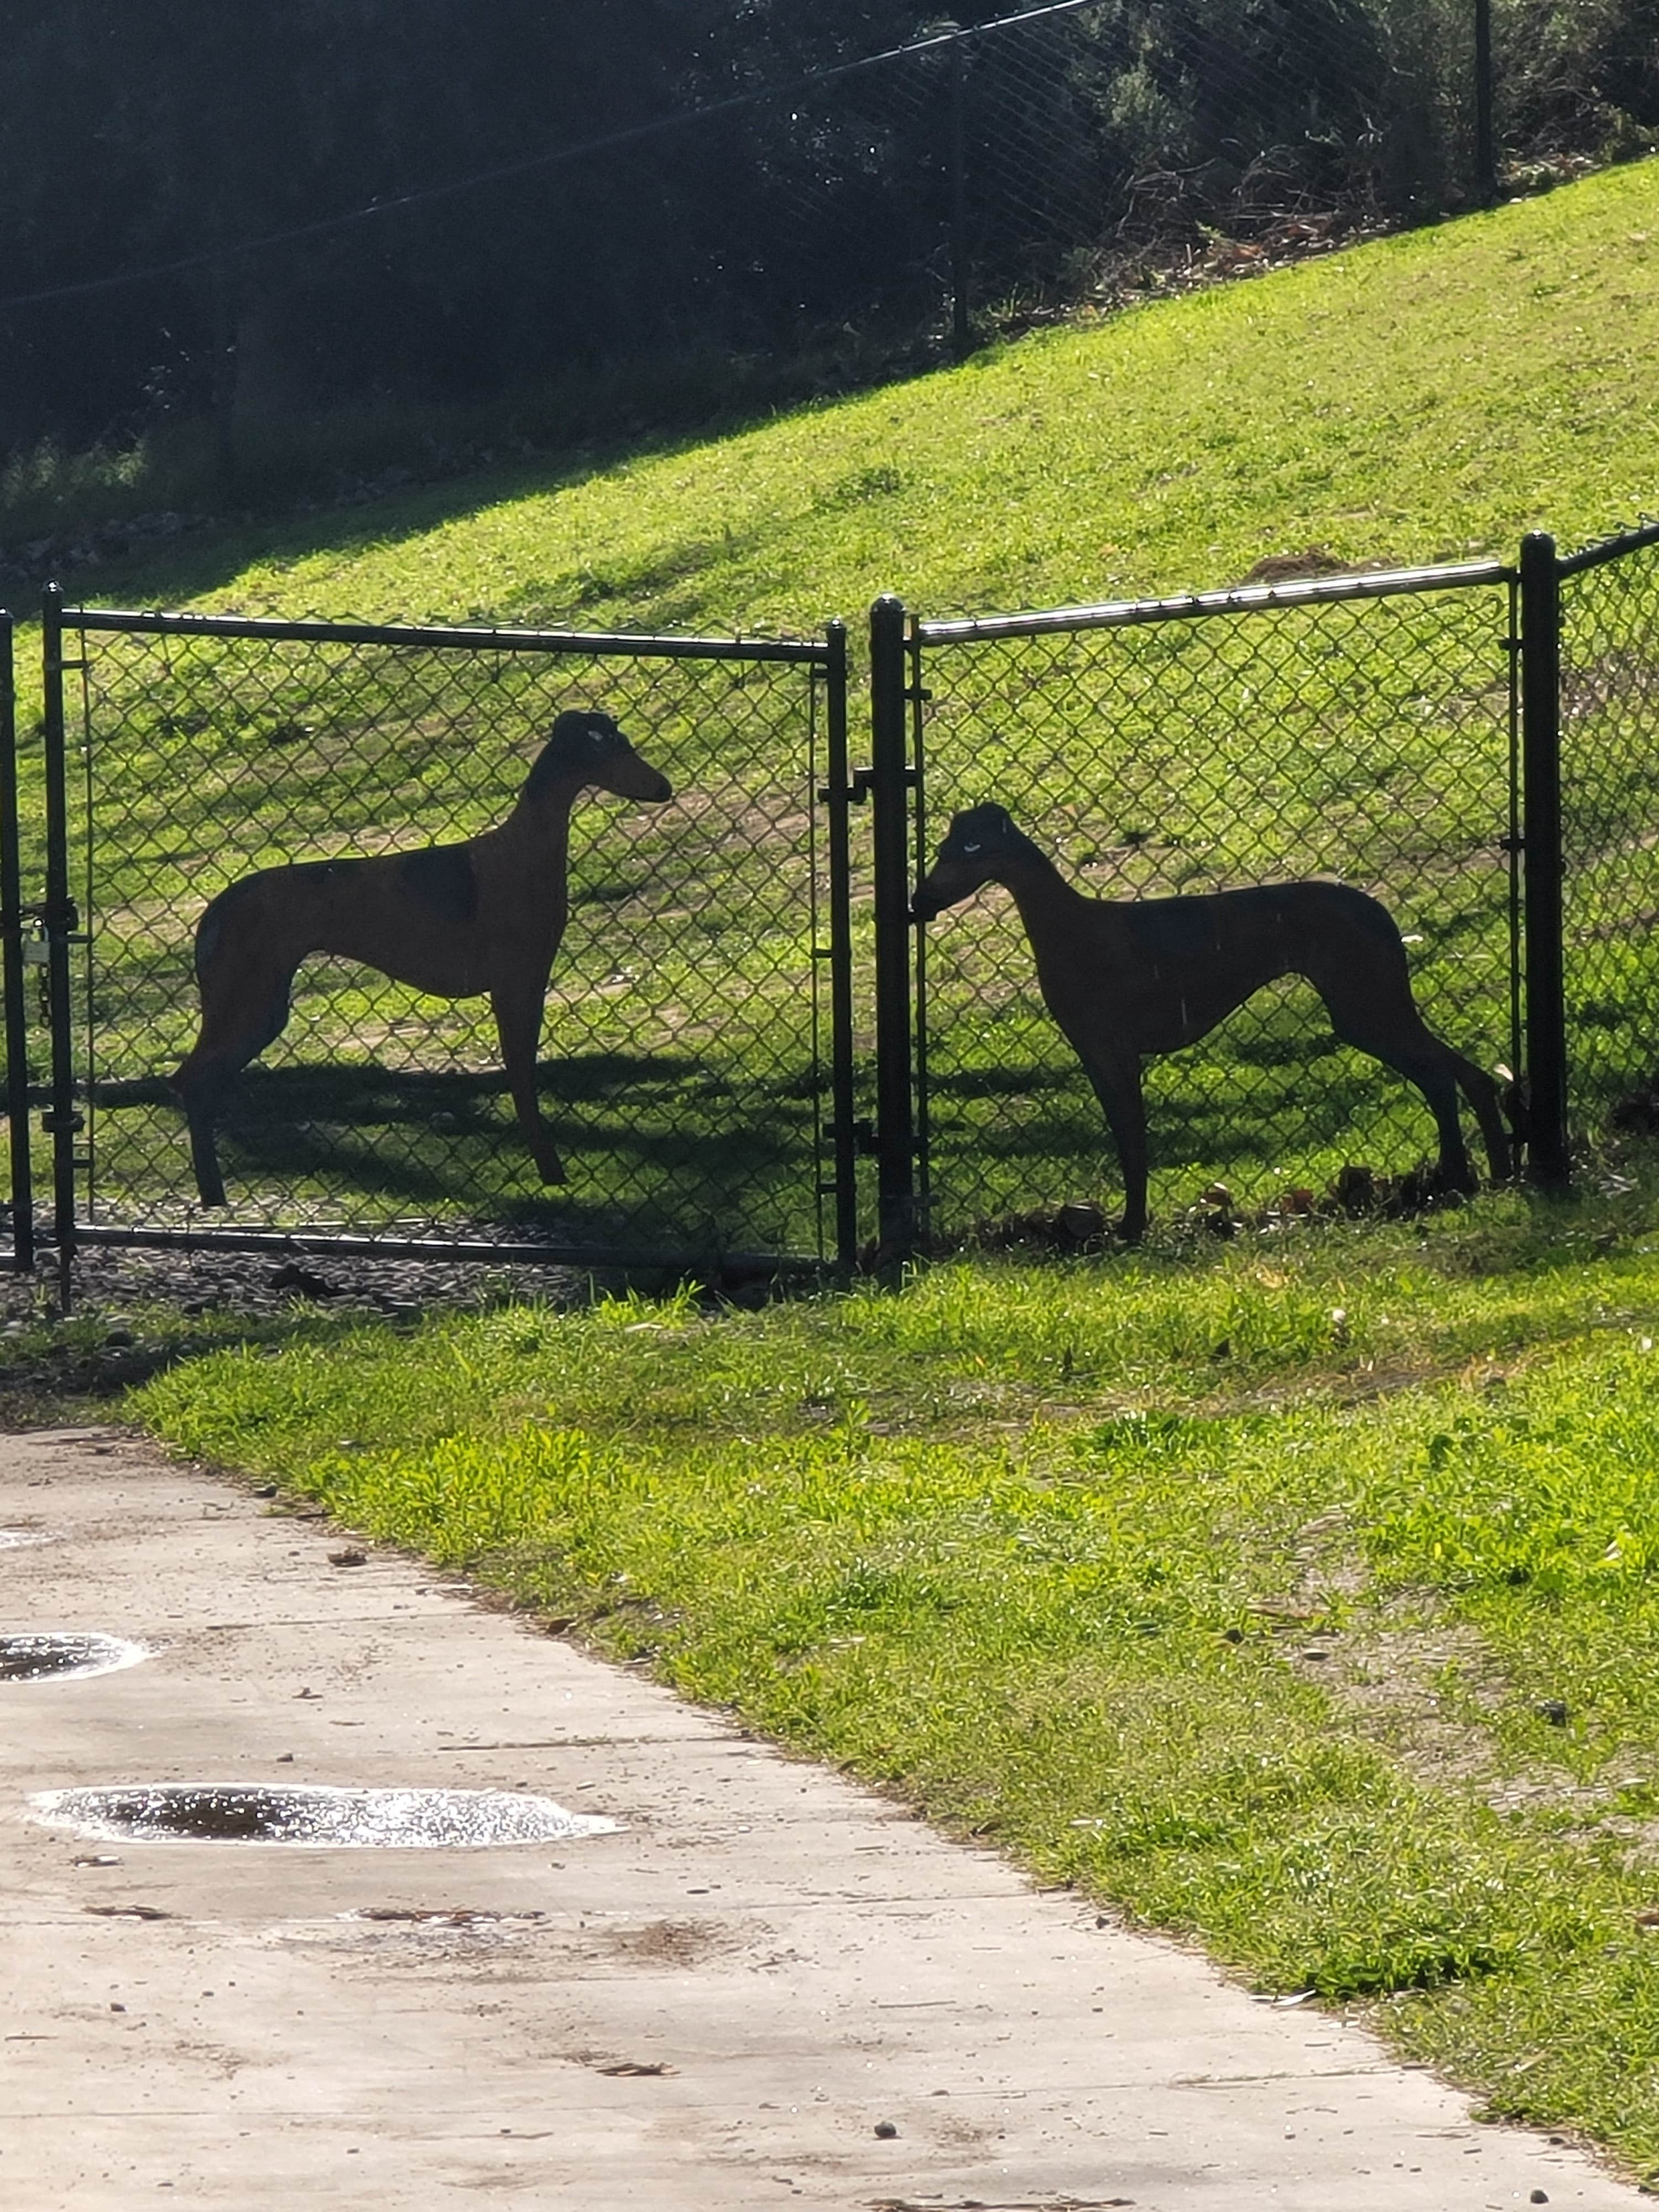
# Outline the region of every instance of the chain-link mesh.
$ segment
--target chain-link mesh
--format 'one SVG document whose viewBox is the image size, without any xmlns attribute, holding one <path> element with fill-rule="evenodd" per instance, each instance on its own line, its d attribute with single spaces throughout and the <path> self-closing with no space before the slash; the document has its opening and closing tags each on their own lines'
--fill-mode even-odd
<svg viewBox="0 0 1659 2212">
<path fill-rule="evenodd" d="M 108 1227 L 194 1225 L 526 1240 L 559 1247 L 812 1254 L 822 1246 L 815 919 L 821 866 L 813 804 L 821 647 L 777 659 L 676 650 L 647 656 L 625 640 L 588 649 L 536 650 L 486 633 L 470 643 L 350 641 L 321 625 L 279 639 L 76 626 L 69 616 L 65 653 L 82 661 L 70 728 L 70 866 L 88 940 L 76 959 L 77 1048 L 88 1107 L 82 1184 L 88 1222 Z M 675 787 L 672 804 L 651 807 L 589 788 L 570 815 L 569 922 L 554 967 L 542 1043 L 542 1106 L 570 1176 L 566 1188 L 543 1188 L 513 1113 L 488 1000 L 432 999 L 343 960 L 316 958 L 301 968 L 287 1030 L 233 1085 L 220 1131 L 229 1212 L 198 1210 L 181 1109 L 166 1082 L 198 1032 L 192 933 L 207 900 L 249 871 L 291 862 L 404 850 L 473 836 L 506 816 L 556 714 L 570 707 L 602 708 Z"/>
<path fill-rule="evenodd" d="M 1112 299 L 1187 271 L 1215 275 L 1249 270 L 1267 256 L 1334 246 L 1352 226 L 1474 200 L 1480 190 L 1474 172 L 1473 13 L 1458 0 L 1425 0 L 1410 10 L 1331 0 L 1303 9 L 1149 0 L 1103 0 L 1054 14 L 1024 14 L 896 50 L 720 124 L 722 158 L 747 174 L 742 252 L 715 250 L 716 289 L 729 309 L 741 301 L 748 335 L 775 337 L 780 286 L 797 301 L 802 328 L 939 323 L 947 303 L 1014 323 L 1089 293 Z M 700 137 L 684 158 L 708 156 Z"/>
<path fill-rule="evenodd" d="M 1659 532 L 1647 529 L 1594 549 L 1595 565 L 1576 570 L 1569 562 L 1561 592 L 1561 747 L 1564 969 L 1571 1120 L 1579 1139 L 1593 1138 L 1611 1115 L 1653 1129 L 1659 1122 Z"/>
<path fill-rule="evenodd" d="M 1492 569 L 1455 588 L 1273 605 L 1252 593 L 1196 606 L 1124 610 L 1106 623 L 1004 625 L 975 639 L 969 625 L 921 624 L 929 844 L 957 809 L 996 800 L 1088 894 L 1116 900 L 1191 893 L 1315 876 L 1341 880 L 1382 899 L 1407 938 L 1415 995 L 1426 1021 L 1455 1048 L 1492 1070 L 1514 1057 L 1510 602 L 1507 572 Z M 931 924 L 927 933 L 925 1035 L 931 1231 L 945 1240 L 1026 1209 L 1115 1194 L 1117 1165 L 1093 1092 L 1039 998 L 1031 953 L 1008 893 L 993 885 Z M 1154 1205 L 1179 1205 L 1218 1178 L 1240 1203 L 1328 1187 L 1346 1165 L 1397 1174 L 1434 1152 L 1434 1125 L 1419 1094 L 1374 1060 L 1336 1045 L 1322 1007 L 1305 983 L 1271 985 L 1199 1044 L 1146 1064 Z"/>
</svg>

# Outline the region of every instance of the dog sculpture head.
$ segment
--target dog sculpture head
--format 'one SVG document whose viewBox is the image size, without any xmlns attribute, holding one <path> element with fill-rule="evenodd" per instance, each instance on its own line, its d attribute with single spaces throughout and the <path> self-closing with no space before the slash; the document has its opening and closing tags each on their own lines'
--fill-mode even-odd
<svg viewBox="0 0 1659 2212">
<path fill-rule="evenodd" d="M 969 896 L 988 881 L 1005 880 L 1007 869 L 1041 854 L 1000 805 L 988 804 L 956 813 L 937 852 L 933 865 L 912 901 L 912 915 L 919 922 L 925 922 L 946 908 Z"/>
<path fill-rule="evenodd" d="M 524 787 L 524 797 L 534 800 L 556 786 L 595 785 L 620 797 L 659 804 L 673 797 L 670 781 L 647 763 L 635 750 L 609 715 L 596 710 L 568 710 L 558 716 Z"/>
</svg>

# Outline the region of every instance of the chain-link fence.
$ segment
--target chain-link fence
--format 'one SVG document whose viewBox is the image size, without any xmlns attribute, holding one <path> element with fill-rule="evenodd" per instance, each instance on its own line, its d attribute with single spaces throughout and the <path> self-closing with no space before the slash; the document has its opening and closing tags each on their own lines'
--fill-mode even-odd
<svg viewBox="0 0 1659 2212">
<path fill-rule="evenodd" d="M 497 5 L 487 40 L 443 34 L 460 0 L 429 0 L 389 64 L 381 0 L 328 30 L 337 69 L 310 66 L 310 47 L 273 5 L 238 9 L 223 40 L 187 53 L 135 32 L 90 50 L 72 23 L 47 23 L 21 56 L 23 112 L 58 123 L 22 136 L 1 177 L 17 207 L 0 436 L 80 445 L 214 417 L 220 463 L 253 484 L 305 448 L 300 425 L 333 415 L 332 451 L 351 450 L 343 410 L 369 406 L 364 466 L 427 465 L 385 424 L 389 399 L 431 407 L 509 396 L 500 437 L 579 438 L 637 420 L 702 419 L 717 399 L 836 387 L 890 362 L 1073 307 L 1258 269 L 1355 234 L 1490 202 L 1498 191 L 1650 147 L 1659 126 L 1659 70 L 1647 0 L 1073 0 L 942 21 L 898 0 L 829 10 L 788 0 L 749 9 L 621 8 L 555 10 Z M 55 527 L 44 488 L 64 484 L 43 442 L 17 478 L 19 557 Z M 526 107 L 523 82 L 567 64 L 562 100 Z M 241 112 L 209 160 L 190 117 Z M 231 210 L 214 241 L 200 234 L 204 204 Z M 638 68 L 615 67 L 631 31 Z"/>
<path fill-rule="evenodd" d="M 1008 891 L 990 883 L 914 932 L 909 901 L 954 813 L 994 803 L 1085 896 L 1188 923 L 1221 956 L 1209 893 L 1319 878 L 1381 900 L 1404 936 L 1414 999 L 1430 1029 L 1511 1092 L 1534 1177 L 1551 1184 L 1618 1128 L 1659 1125 L 1659 524 L 1559 559 L 1551 538 L 1529 538 L 1518 562 L 1278 582 L 1194 597 L 993 618 L 910 622 L 888 600 L 872 622 L 872 766 L 848 772 L 845 639 L 756 644 L 153 615 L 47 608 L 42 746 L 12 743 L 9 687 L 0 682 L 0 842 L 14 1222 L 27 1264 L 33 1181 L 52 1180 L 58 1241 L 329 1239 L 605 1259 L 854 1258 L 863 1231 L 857 1160 L 874 1154 L 878 1249 L 957 1243 L 1075 1200 L 1115 1208 L 1118 1167 L 1090 1080 L 1042 999 L 1032 944 Z M 573 708 L 611 716 L 674 799 L 586 788 L 568 814 L 568 918 L 549 989 L 539 1095 L 569 1182 L 544 1185 L 513 1105 L 489 1001 L 389 981 L 398 959 L 308 959 L 285 1028 L 234 1080 L 219 1118 L 229 1206 L 204 1208 L 173 1073 L 198 1036 L 193 936 L 209 901 L 258 871 L 410 854 L 420 899 L 442 921 L 466 871 L 452 855 L 507 816 L 556 718 Z M 1421 1196 L 1435 1122 L 1407 1073 L 1342 1043 L 1295 961 L 1179 1049 L 1145 1045 L 1154 1206 L 1166 1217 L 1224 1182 L 1227 1212 Z"/>
<path fill-rule="evenodd" d="M 1206 0 L 1074 0 L 963 27 L 948 24 L 887 54 L 837 70 L 708 129 L 723 136 L 726 162 L 753 175 L 742 255 L 715 250 L 717 293 L 757 337 L 786 290 L 798 301 L 799 335 L 850 321 L 860 328 L 951 326 L 961 346 L 981 316 L 1015 323 L 1092 293 L 1109 300 L 1180 276 L 1243 273 L 1269 255 L 1333 246 L 1356 226 L 1483 200 L 1491 193 L 1491 81 L 1477 69 L 1476 9 L 1463 0 L 1426 0 L 1408 8 L 1332 0 L 1297 9 Z"/>
<path fill-rule="evenodd" d="M 1406 937 L 1417 1002 L 1430 1026 L 1486 1068 L 1510 1070 L 1517 1059 L 1510 572 L 1494 565 L 984 622 L 921 623 L 913 632 L 925 751 L 920 867 L 955 809 L 999 802 L 1085 893 L 1112 901 L 1169 897 L 1308 878 L 1344 882 L 1382 899 Z M 934 1238 L 948 1241 L 1024 1209 L 1116 1194 L 1117 1164 L 1085 1074 L 1043 1006 L 1024 930 L 1006 891 L 992 886 L 929 926 L 921 973 L 922 1208 Z M 1242 1205 L 1326 1191 L 1346 1167 L 1397 1175 L 1434 1152 L 1434 1125 L 1418 1092 L 1377 1061 L 1338 1044 L 1309 986 L 1285 981 L 1260 993 L 1205 1039 L 1146 1066 L 1154 1204 L 1180 1206 L 1218 1178 Z"/>
<path fill-rule="evenodd" d="M 840 642 L 750 644 L 68 612 L 60 625 L 68 761 L 61 802 L 64 888 L 72 901 L 62 1051 L 71 1057 L 76 1232 L 82 1237 L 214 1231 L 530 1245 L 549 1253 L 822 1255 L 834 1237 L 818 925 L 826 863 L 816 789 L 842 695 Z M 599 709 L 674 787 L 672 803 L 650 805 L 592 784 L 568 812 L 568 925 L 555 958 L 542 1040 L 541 1103 L 569 1181 L 544 1188 L 513 1111 L 489 998 L 426 996 L 367 966 L 323 957 L 305 962 L 283 1033 L 229 1085 L 218 1131 L 229 1205 L 210 1212 L 198 1205 L 185 1124 L 169 1077 L 196 1040 L 200 1012 L 191 942 L 207 902 L 256 870 L 454 846 L 505 819 L 556 716 L 568 708 Z M 468 861 L 428 866 L 418 921 L 447 928 Z M 562 861 L 553 840 L 511 865 L 545 872 L 550 896 Z M 276 889 L 273 917 L 301 888 L 298 878 Z"/>
<path fill-rule="evenodd" d="M 1612 1117 L 1652 1131 L 1659 1127 L 1659 526 L 1612 538 L 1560 563 L 1559 712 L 1564 989 L 1568 1105 L 1572 1129 L 1581 1142 L 1592 1141 Z"/>
</svg>

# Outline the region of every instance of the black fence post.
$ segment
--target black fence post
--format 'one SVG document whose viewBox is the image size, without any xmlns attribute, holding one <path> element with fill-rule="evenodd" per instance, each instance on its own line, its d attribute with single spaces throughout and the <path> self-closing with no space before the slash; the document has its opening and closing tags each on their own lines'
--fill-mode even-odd
<svg viewBox="0 0 1659 2212">
<path fill-rule="evenodd" d="M 899 599 L 884 595 L 871 612 L 872 772 L 877 1060 L 877 1132 L 879 1255 L 884 1261 L 902 1260 L 913 1253 L 915 1237 L 915 1137 L 912 1062 L 911 945 L 908 732 L 906 613 Z"/>
<path fill-rule="evenodd" d="M 47 840 L 45 913 L 51 1025 L 51 1107 L 44 1123 L 52 1139 L 55 1238 L 58 1250 L 60 1309 L 67 1315 L 71 1304 L 76 1222 L 76 1137 L 82 1121 L 76 1108 L 70 999 L 70 940 L 78 920 L 70 893 L 63 606 L 61 587 L 48 585 L 42 597 L 43 704 Z"/>
<path fill-rule="evenodd" d="M 18 815 L 14 626 L 10 614 L 0 613 L 0 931 L 3 932 L 6 1079 L 14 1268 L 29 1272 L 34 1262 L 34 1237 L 23 920 Z"/>
<path fill-rule="evenodd" d="M 826 781 L 822 797 L 828 809 L 828 843 L 831 1036 L 831 1140 L 833 1155 L 836 1254 L 838 1266 L 848 1270 L 856 1264 L 858 1239 L 857 1140 L 855 1110 L 850 839 L 847 631 L 842 622 L 830 622 L 826 629 L 827 747 Z"/>
<path fill-rule="evenodd" d="M 1539 532 L 1523 540 L 1520 561 L 1528 1139 L 1530 1175 L 1544 1188 L 1564 1189 L 1571 1178 L 1567 1116 L 1568 1088 L 1564 945 L 1561 746 L 1560 578 L 1554 538 Z"/>
<path fill-rule="evenodd" d="M 1492 38 L 1492 0 L 1474 0 L 1475 147 L 1476 195 L 1480 206 L 1492 207 L 1498 197 L 1494 119 L 1494 67 Z"/>
<path fill-rule="evenodd" d="M 964 42 L 959 38 L 952 47 L 951 58 L 950 173 L 950 264 L 952 299 L 952 351 L 957 361 L 965 360 L 972 349 L 971 317 L 971 274 L 968 236 L 967 198 L 967 64 Z"/>
</svg>

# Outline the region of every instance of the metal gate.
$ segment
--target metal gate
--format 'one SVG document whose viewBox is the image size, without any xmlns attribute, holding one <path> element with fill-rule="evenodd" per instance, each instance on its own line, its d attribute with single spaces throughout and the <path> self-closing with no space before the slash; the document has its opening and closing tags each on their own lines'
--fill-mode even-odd
<svg viewBox="0 0 1659 2212">
<path fill-rule="evenodd" d="M 44 959 L 50 1018 L 47 1157 L 14 1154 L 19 1264 L 31 1261 L 30 1173 L 51 1175 L 52 1234 L 62 1261 L 87 1243 L 312 1248 L 624 1264 L 850 1260 L 853 1239 L 844 639 L 733 641 L 67 610 L 47 597 L 40 807 L 22 813 L 26 862 L 44 861 L 45 899 L 8 933 L 8 1012 L 22 1006 L 11 969 Z M 283 1035 L 234 1082 L 219 1130 L 229 1204 L 210 1212 L 197 1199 L 183 1115 L 168 1078 L 197 1034 L 191 939 L 207 900 L 253 871 L 407 851 L 474 837 L 505 816 L 557 713 L 601 708 L 675 788 L 672 805 L 653 807 L 590 789 L 569 814 L 568 921 L 548 994 L 540 1096 L 569 1182 L 544 1188 L 506 1098 L 500 1048 L 485 1000 L 425 997 L 362 965 L 308 960 Z"/>
<path fill-rule="evenodd" d="M 998 801 L 1085 892 L 1131 899 L 1309 877 L 1343 879 L 1383 900 L 1411 946 L 1414 991 L 1428 1022 L 1484 1066 L 1518 1070 L 1522 1042 L 1516 571 L 1493 562 L 981 620 L 913 621 L 896 600 L 878 606 L 872 629 L 878 801 L 888 806 L 888 854 L 903 834 L 920 874 L 953 810 Z M 1013 1215 L 1115 1194 L 1116 1166 L 1088 1079 L 1042 1005 L 1030 953 L 1007 893 L 991 885 L 901 946 L 893 900 L 876 962 L 882 990 L 884 1235 L 947 1244 L 996 1231 Z M 1339 1047 L 1310 988 L 1289 981 L 1259 993 L 1205 1041 L 1146 1066 L 1155 1202 L 1168 1214 L 1215 1185 L 1261 1211 L 1325 1191 L 1344 1169 L 1363 1163 L 1380 1183 L 1431 1150 L 1433 1127 L 1417 1093 L 1367 1056 Z M 914 1073 L 891 1064 L 905 1037 L 914 1036 Z"/>
<path fill-rule="evenodd" d="M 951 813 L 994 799 L 1089 892 L 1133 898 L 1318 875 L 1358 884 L 1390 908 L 1410 946 L 1414 992 L 1433 1028 L 1512 1085 L 1534 1180 L 1558 1187 L 1610 1130 L 1659 1126 L 1659 525 L 1566 556 L 1535 534 L 1519 558 L 983 619 L 920 620 L 884 599 L 871 618 L 869 765 L 848 773 L 846 641 L 710 641 L 65 610 L 48 595 L 39 752 L 15 730 L 9 624 L 0 618 L 0 863 L 15 1261 L 33 1263 L 33 1182 L 49 1180 L 59 1264 L 88 1243 L 289 1246 L 648 1264 L 856 1262 L 863 1233 L 859 1162 L 877 1158 L 876 1250 L 890 1257 L 954 1245 L 1117 1184 L 1097 1105 L 1036 993 L 1032 959 L 1006 894 L 990 888 L 918 931 L 909 902 Z M 495 1037 L 477 1001 L 423 999 L 370 971 L 313 962 L 285 1035 L 240 1078 L 222 1130 L 233 1203 L 209 1212 L 195 1199 L 183 1118 L 167 1079 L 196 1033 L 190 944 L 206 900 L 254 870 L 442 845 L 500 819 L 553 715 L 568 705 L 605 708 L 677 789 L 672 807 L 591 795 L 571 818 L 569 926 L 552 976 L 542 1090 L 570 1182 L 543 1188 L 508 1108 Z M 1167 1218 L 1217 1182 L 1264 1217 L 1356 1164 L 1398 1176 L 1427 1151 L 1431 1127 L 1414 1091 L 1365 1056 L 1337 1047 L 1309 990 L 1289 982 L 1259 994 L 1200 1043 L 1149 1066 L 1155 1198 Z"/>
</svg>

